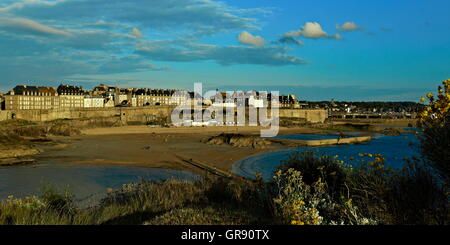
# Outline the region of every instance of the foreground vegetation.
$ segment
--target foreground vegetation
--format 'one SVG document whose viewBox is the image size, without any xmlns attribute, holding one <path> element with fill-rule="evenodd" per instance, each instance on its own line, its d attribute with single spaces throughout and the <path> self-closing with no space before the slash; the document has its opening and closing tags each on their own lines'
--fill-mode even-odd
<svg viewBox="0 0 450 245">
<path fill-rule="evenodd" d="M 275 173 L 273 182 L 264 182 L 258 177 L 254 180 L 235 178 L 208 178 L 190 182 L 171 180 L 160 182 L 144 181 L 134 184 L 129 184 L 118 190 L 112 191 L 96 206 L 87 208 L 77 208 L 72 194 L 50 188 L 44 189 L 39 197 L 32 197 L 17 199 L 11 196 L 0 204 L 0 224 L 24 224 L 28 225 L 49 224 L 86 225 L 91 224 L 146 224 L 150 225 L 219 224 L 283 224 L 306 225 L 335 224 L 363 225 L 378 224 L 448 224 L 449 213 L 448 198 L 443 185 L 434 178 L 431 169 L 411 161 L 409 167 L 400 172 L 384 167 L 384 159 L 380 155 L 362 154 L 355 162 L 361 166 L 356 169 L 336 158 L 315 155 L 311 151 L 292 155 Z"/>
<path fill-rule="evenodd" d="M 419 125 L 422 129 L 420 136 L 421 158 L 408 159 L 402 169 L 392 169 L 385 166 L 385 159 L 380 154 L 361 153 L 345 162 L 329 156 L 318 156 L 311 152 L 306 152 L 293 154 L 274 173 L 273 182 L 265 182 L 257 175 L 255 180 L 235 178 L 206 178 L 191 182 L 171 180 L 160 182 L 144 181 L 140 183 L 126 185 L 115 191 L 111 190 L 105 198 L 96 206 L 88 208 L 78 208 L 71 194 L 50 188 L 44 189 L 39 197 L 32 197 L 17 199 L 11 196 L 6 200 L 0 202 L 0 224 L 146 224 L 150 225 L 235 224 L 347 225 L 404 224 L 448 225 L 450 220 L 449 205 L 450 156 L 450 80 L 446 80 L 438 90 L 437 98 L 428 93 L 429 103 L 420 114 Z"/>
</svg>

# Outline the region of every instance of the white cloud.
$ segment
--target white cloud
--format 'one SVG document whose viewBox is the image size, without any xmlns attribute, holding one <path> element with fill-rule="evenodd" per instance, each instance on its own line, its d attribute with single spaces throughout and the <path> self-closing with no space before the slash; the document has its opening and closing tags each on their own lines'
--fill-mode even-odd
<svg viewBox="0 0 450 245">
<path fill-rule="evenodd" d="M 135 37 L 139 39 L 143 37 L 143 35 L 139 29 L 135 27 L 134 27 L 131 32 L 131 34 Z"/>
<path fill-rule="evenodd" d="M 342 38 L 340 34 L 338 33 L 334 34 L 336 35 L 329 36 L 329 38 L 338 40 Z"/>
<path fill-rule="evenodd" d="M 239 34 L 238 39 L 240 43 L 245 44 L 251 45 L 259 47 L 265 46 L 264 45 L 265 40 L 262 37 L 258 36 L 254 36 L 248 32 L 244 31 Z"/>
<path fill-rule="evenodd" d="M 315 39 L 324 38 L 339 39 L 342 37 L 338 34 L 332 35 L 328 35 L 322 28 L 320 24 L 316 22 L 306 22 L 302 27 L 301 25 L 300 30 L 296 30 L 288 32 L 283 36 L 289 37 L 293 37 L 302 36 L 306 38 L 310 38 Z"/>
<path fill-rule="evenodd" d="M 30 19 L 22 18 L 18 18 L 0 17 L 0 28 L 6 30 L 13 32 L 19 32 L 28 34 L 39 35 L 50 35 L 67 36 L 71 36 L 71 34 L 65 31 L 59 30 L 55 28 L 50 27 L 37 22 Z"/>
<path fill-rule="evenodd" d="M 341 25 L 337 24 L 336 26 L 336 30 L 337 29 L 341 31 L 354 31 L 359 30 L 362 28 L 360 27 L 353 22 L 345 22 L 345 23 Z"/>
</svg>

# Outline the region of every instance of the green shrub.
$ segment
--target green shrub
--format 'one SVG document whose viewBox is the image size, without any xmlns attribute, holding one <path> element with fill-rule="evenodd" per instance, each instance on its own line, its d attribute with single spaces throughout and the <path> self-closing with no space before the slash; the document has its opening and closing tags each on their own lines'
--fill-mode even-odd
<svg viewBox="0 0 450 245">
<path fill-rule="evenodd" d="M 449 204 L 445 186 L 435 178 L 435 173 L 418 159 L 406 163 L 402 172 L 385 166 L 385 158 L 379 154 L 359 154 L 359 158 L 352 159 L 354 167 L 350 169 L 348 164 L 327 156 L 318 157 L 312 152 L 290 154 L 289 160 L 283 162 L 277 173 L 277 182 L 280 178 L 280 172 L 287 182 L 294 182 L 293 186 L 283 185 L 285 190 L 290 190 L 291 194 L 285 194 L 283 200 L 296 199 L 300 198 L 304 204 L 303 208 L 316 209 L 322 218 L 322 224 L 342 223 L 347 224 L 381 223 L 386 224 L 447 224 L 449 219 Z M 316 197 L 318 191 L 327 191 L 326 195 L 322 193 L 321 198 Z M 291 205 L 299 205 L 292 201 L 286 201 Z M 318 183 L 322 183 L 324 188 L 317 188 Z M 318 199 L 324 201 L 319 204 Z M 301 221 L 306 224 L 311 222 Z M 284 176 L 289 173 L 290 177 Z"/>
<path fill-rule="evenodd" d="M 288 160 L 282 161 L 281 169 L 285 170 L 292 168 L 302 173 L 302 179 L 306 184 L 311 185 L 316 182 L 320 178 L 326 182 L 329 193 L 333 198 L 338 198 L 347 191 L 345 184 L 347 180 L 348 171 L 345 167 L 343 162 L 336 159 L 336 158 L 324 155 L 318 156 L 313 152 L 306 151 L 304 152 L 298 152 L 290 154 Z"/>
<path fill-rule="evenodd" d="M 359 161 L 359 167 L 354 169 L 349 176 L 349 192 L 354 202 L 365 216 L 373 218 L 385 224 L 418 224 L 427 225 L 448 223 L 448 197 L 445 193 L 445 188 L 443 184 L 437 180 L 435 175 L 431 169 L 418 159 L 406 161 L 402 171 L 389 168 L 384 165 L 385 159 L 380 155 L 364 154 L 364 157 L 370 157 L 371 159 L 367 161 L 363 159 Z"/>
<path fill-rule="evenodd" d="M 61 191 L 54 187 L 49 185 L 45 185 L 41 190 L 41 199 L 48 209 L 53 210 L 61 214 L 71 214 L 75 210 L 74 203 L 74 196 L 67 190 Z"/>
<path fill-rule="evenodd" d="M 263 183 L 261 179 L 259 178 L 255 181 L 233 178 L 211 178 L 203 181 L 205 188 L 205 195 L 208 200 L 219 203 L 223 203 L 225 202 L 235 206 L 244 207 L 254 210 L 259 210 L 263 212 L 267 212 L 271 209 L 270 205 L 271 201 L 270 185 Z"/>
<path fill-rule="evenodd" d="M 305 183 L 301 172 L 291 168 L 283 170 L 279 169 L 274 177 L 276 194 L 273 199 L 276 217 L 281 224 L 308 225 L 333 224 L 348 224 L 359 225 L 376 224 L 375 220 L 366 218 L 361 215 L 357 207 L 352 204 L 352 199 L 342 197 L 338 200 L 333 199 L 330 195 L 327 189 L 327 184 L 320 178 L 310 185 Z"/>
<path fill-rule="evenodd" d="M 391 192 L 388 200 L 389 207 L 396 224 L 434 225 L 448 225 L 450 218 L 448 198 L 445 192 L 445 188 L 435 177 L 432 170 L 422 163 L 416 162 L 409 162 L 404 168 L 401 174 L 394 176 L 391 183 Z"/>
</svg>

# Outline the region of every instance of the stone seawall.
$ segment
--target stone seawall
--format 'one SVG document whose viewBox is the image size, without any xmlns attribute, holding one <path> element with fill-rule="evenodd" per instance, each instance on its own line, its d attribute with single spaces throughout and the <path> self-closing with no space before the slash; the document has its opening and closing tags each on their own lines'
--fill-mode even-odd
<svg viewBox="0 0 450 245">
<path fill-rule="evenodd" d="M 280 109 L 279 112 L 280 118 L 284 117 L 293 118 L 303 118 L 307 119 L 308 122 L 315 123 L 324 123 L 325 121 L 328 117 L 328 111 L 323 109 Z"/>
<path fill-rule="evenodd" d="M 299 140 L 277 139 L 271 139 L 272 142 L 278 143 L 289 146 L 290 147 L 296 147 L 307 146 L 311 147 L 316 146 L 337 145 L 346 144 L 352 144 L 370 141 L 373 138 L 369 136 L 362 136 L 358 137 L 353 137 L 337 139 L 331 139 L 309 140 Z"/>
<path fill-rule="evenodd" d="M 74 119 L 97 118 L 116 118 L 124 122 L 135 121 L 146 121 L 156 117 L 160 118 L 169 116 L 174 107 L 164 106 L 156 106 L 154 107 L 128 107 L 96 108 L 82 108 L 43 110 L 30 110 L 0 111 L 0 120 L 14 119 L 21 119 L 38 122 L 41 121 L 50 121 L 60 119 Z"/>
<path fill-rule="evenodd" d="M 21 119 L 38 122 L 41 121 L 50 121 L 60 119 L 75 119 L 98 118 L 116 118 L 124 123 L 131 122 L 143 122 L 155 119 L 156 118 L 169 118 L 174 106 L 149 106 L 147 107 L 122 107 L 100 108 L 78 108 L 64 109 L 42 110 L 6 110 L 0 111 L 0 121 L 11 119 Z M 279 112 L 280 117 L 303 118 L 312 123 L 323 123 L 327 118 L 327 110 L 284 109 L 280 109 Z"/>
</svg>

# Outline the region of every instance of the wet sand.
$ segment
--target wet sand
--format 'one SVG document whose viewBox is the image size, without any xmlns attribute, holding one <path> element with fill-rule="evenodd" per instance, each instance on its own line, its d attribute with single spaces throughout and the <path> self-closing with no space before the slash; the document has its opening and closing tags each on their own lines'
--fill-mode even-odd
<svg viewBox="0 0 450 245">
<path fill-rule="evenodd" d="M 251 155 L 276 150 L 284 149 L 287 147 L 279 144 L 273 144 L 264 149 L 255 149 L 248 147 L 239 148 L 226 145 L 208 145 L 201 141 L 224 132 L 259 135 L 261 127 L 190 127 L 168 128 L 154 128 L 147 126 L 123 126 L 125 127 L 102 128 L 83 130 L 81 136 L 71 137 L 52 137 L 52 140 L 65 147 L 50 147 L 44 148 L 42 153 L 34 157 L 37 163 L 54 162 L 94 165 L 114 165 L 155 167 L 188 170 L 198 173 L 205 172 L 181 160 L 178 156 L 207 164 L 225 171 L 230 171 L 233 163 Z M 313 133 L 325 133 L 321 130 L 306 128 L 280 128 L 280 134 Z"/>
</svg>

